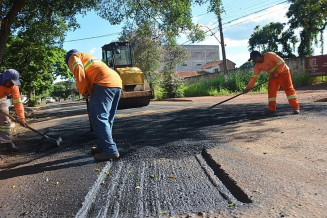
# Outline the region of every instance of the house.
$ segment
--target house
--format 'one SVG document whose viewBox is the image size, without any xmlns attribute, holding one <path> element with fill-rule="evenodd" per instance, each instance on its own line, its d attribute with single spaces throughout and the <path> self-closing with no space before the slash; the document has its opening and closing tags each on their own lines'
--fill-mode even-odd
<svg viewBox="0 0 327 218">
<path fill-rule="evenodd" d="M 217 45 L 182 45 L 183 48 L 185 48 L 188 55 L 188 59 L 181 65 L 176 67 L 176 71 L 179 72 L 201 71 L 200 67 L 205 64 L 209 62 L 215 61 L 220 59 L 219 52 L 219 46 Z"/>
<path fill-rule="evenodd" d="M 222 72 L 224 71 L 223 62 L 224 61 L 220 60 L 218 61 L 213 61 L 205 64 L 200 67 L 201 70 L 210 73 L 215 73 Z M 235 69 L 236 64 L 233 62 L 227 59 L 227 70 L 231 70 Z"/>
</svg>

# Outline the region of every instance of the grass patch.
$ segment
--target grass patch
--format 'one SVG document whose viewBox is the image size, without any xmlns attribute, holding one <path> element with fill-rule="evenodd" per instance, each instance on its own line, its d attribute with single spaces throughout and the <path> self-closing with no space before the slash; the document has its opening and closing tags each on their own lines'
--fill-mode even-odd
<svg viewBox="0 0 327 218">
<path fill-rule="evenodd" d="M 251 77 L 252 72 L 248 71 L 249 72 L 235 72 L 229 73 L 229 81 L 225 82 L 224 75 L 220 75 L 216 78 L 208 81 L 204 81 L 184 86 L 183 92 L 185 97 L 206 96 L 212 96 L 225 95 L 240 92 L 244 90 L 247 84 Z M 267 92 L 267 84 L 263 84 L 263 85 L 253 90 L 253 92 L 258 92 L 262 93 Z M 265 80 L 269 77 L 267 75 L 263 75 L 259 77 L 258 82 L 259 83 Z"/>
</svg>

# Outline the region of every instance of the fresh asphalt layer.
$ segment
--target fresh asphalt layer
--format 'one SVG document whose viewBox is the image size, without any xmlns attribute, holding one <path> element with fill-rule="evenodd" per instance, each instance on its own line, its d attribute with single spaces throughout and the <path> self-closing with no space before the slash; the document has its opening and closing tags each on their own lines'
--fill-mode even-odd
<svg viewBox="0 0 327 218">
<path fill-rule="evenodd" d="M 223 128 L 235 123 L 253 120 L 261 120 L 272 119 L 264 114 L 265 103 L 243 105 L 231 104 L 209 110 L 207 106 L 195 105 L 191 102 L 167 102 L 163 103 L 155 103 L 145 108 L 128 109 L 118 111 L 113 130 L 113 135 L 121 154 L 119 160 L 95 163 L 89 151 L 91 146 L 97 143 L 94 132 L 90 132 L 88 118 L 85 112 L 85 105 L 81 103 L 68 103 L 49 106 L 35 114 L 37 119 L 31 124 L 54 137 L 61 135 L 63 142 L 60 148 L 51 148 L 50 142 L 39 142 L 34 134 L 27 131 L 17 134 L 18 145 L 23 151 L 19 160 L 2 168 L 0 176 L 0 213 L 4 217 L 15 217 L 19 216 L 36 217 L 144 217 L 213 214 L 226 214 L 232 216 L 235 211 L 248 207 L 252 201 L 251 197 L 238 186 L 237 181 L 224 171 L 218 161 L 214 161 L 207 150 L 211 148 L 229 146 L 207 136 L 208 131 L 213 131 L 217 128 Z M 287 116 L 290 112 L 288 104 L 279 104 L 280 116 Z M 303 105 L 306 110 L 320 110 L 322 106 Z"/>
</svg>

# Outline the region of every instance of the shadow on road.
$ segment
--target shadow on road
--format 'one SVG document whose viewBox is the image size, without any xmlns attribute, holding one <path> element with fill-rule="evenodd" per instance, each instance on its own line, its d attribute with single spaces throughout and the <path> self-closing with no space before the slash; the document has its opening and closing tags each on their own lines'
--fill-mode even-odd
<svg viewBox="0 0 327 218">
<path fill-rule="evenodd" d="M 249 105 L 239 104 L 229 104 L 208 110 L 207 108 L 191 109 L 186 109 L 172 112 L 156 114 L 116 118 L 114 125 L 113 132 L 114 139 L 117 144 L 122 158 L 133 160 L 137 159 L 162 158 L 182 158 L 187 156 L 201 153 L 203 148 L 208 148 L 217 146 L 221 146 L 221 142 L 209 137 L 207 133 L 214 131 L 219 134 L 219 130 L 223 128 L 229 128 L 229 131 L 234 131 L 232 124 L 255 120 L 259 126 L 261 120 L 274 119 L 281 119 L 285 116 L 291 116 L 292 112 L 288 104 L 278 104 L 278 115 L 275 117 L 267 117 L 264 112 L 267 104 L 253 104 Z M 87 116 L 82 118 L 70 117 L 58 121 L 57 125 L 45 131 L 51 130 L 54 135 L 60 134 L 64 142 L 59 150 L 71 151 L 90 147 L 96 144 L 96 136 L 94 132 L 90 132 L 88 119 Z M 51 151 L 40 152 L 40 147 L 42 143 L 36 143 L 37 139 L 33 136 L 31 132 L 25 132 L 18 135 L 19 141 L 20 155 L 24 157 L 29 154 L 31 160 L 36 159 L 46 154 Z M 302 113 L 297 117 L 305 116 L 311 113 L 324 114 L 327 110 L 327 105 L 323 104 L 302 104 Z M 26 163 L 18 158 L 17 161 L 0 168 L 10 168 L 19 164 Z M 32 169 L 42 168 L 44 165 Z"/>
<path fill-rule="evenodd" d="M 86 154 L 84 155 L 80 155 L 80 156 L 62 159 L 36 164 L 32 166 L 28 166 L 20 167 L 15 169 L 11 169 L 3 170 L 0 175 L 0 180 L 2 180 L 25 175 L 31 175 L 41 173 L 46 171 L 50 171 L 63 169 L 73 167 L 94 163 L 94 160 L 90 160 L 82 161 L 83 159 L 88 158 L 89 158 L 90 154 Z"/>
</svg>

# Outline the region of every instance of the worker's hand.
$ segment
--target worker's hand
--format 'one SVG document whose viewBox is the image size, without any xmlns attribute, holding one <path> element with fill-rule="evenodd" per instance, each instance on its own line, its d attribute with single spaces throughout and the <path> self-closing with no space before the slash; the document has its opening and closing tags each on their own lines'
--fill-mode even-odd
<svg viewBox="0 0 327 218">
<path fill-rule="evenodd" d="M 247 88 L 243 90 L 244 95 L 245 94 L 247 93 L 252 89 L 247 89 Z"/>
<path fill-rule="evenodd" d="M 25 121 L 19 121 L 19 123 L 21 126 L 26 127 L 27 126 L 27 122 Z"/>
<path fill-rule="evenodd" d="M 84 98 L 87 99 L 88 99 L 89 95 L 90 94 L 86 91 L 83 95 Z"/>
</svg>

